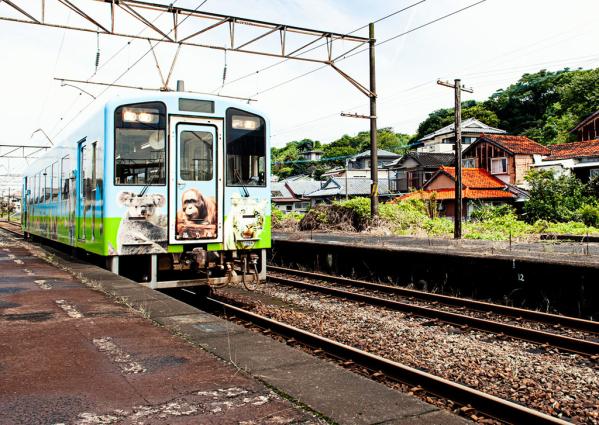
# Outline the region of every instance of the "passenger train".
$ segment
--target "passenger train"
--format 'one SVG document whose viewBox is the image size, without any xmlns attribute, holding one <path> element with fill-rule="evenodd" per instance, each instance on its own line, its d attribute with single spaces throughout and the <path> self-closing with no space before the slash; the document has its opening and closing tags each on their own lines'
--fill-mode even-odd
<svg viewBox="0 0 599 425">
<path fill-rule="evenodd" d="M 183 92 L 154 92 L 135 97 L 121 97 L 105 103 L 97 111 L 81 121 L 71 133 L 58 142 L 24 172 L 22 226 L 26 236 L 48 239 L 104 258 L 109 269 L 116 273 L 135 277 L 140 283 L 155 288 L 163 288 L 204 284 L 217 286 L 239 281 L 253 285 L 266 277 L 266 249 L 271 247 L 271 229 L 269 124 L 265 116 L 248 105 L 231 102 L 222 98 L 194 95 Z"/>
</svg>

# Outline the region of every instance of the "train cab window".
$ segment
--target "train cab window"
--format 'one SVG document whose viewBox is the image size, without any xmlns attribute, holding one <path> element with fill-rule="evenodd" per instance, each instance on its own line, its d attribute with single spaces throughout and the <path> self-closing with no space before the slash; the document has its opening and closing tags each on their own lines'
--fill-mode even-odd
<svg viewBox="0 0 599 425">
<path fill-rule="evenodd" d="M 115 185 L 164 185 L 166 181 L 166 106 L 158 101 L 139 104 L 123 106 L 116 109 L 115 114 Z"/>
<path fill-rule="evenodd" d="M 227 112 L 226 134 L 227 178 L 227 186 L 266 186 L 266 128 L 264 119 L 256 115 L 236 109 L 229 108 Z"/>
<path fill-rule="evenodd" d="M 185 180 L 202 181 L 208 181 L 213 179 L 213 146 L 214 142 L 212 133 L 200 131 L 182 131 L 180 138 L 180 155 L 181 179 Z"/>
</svg>

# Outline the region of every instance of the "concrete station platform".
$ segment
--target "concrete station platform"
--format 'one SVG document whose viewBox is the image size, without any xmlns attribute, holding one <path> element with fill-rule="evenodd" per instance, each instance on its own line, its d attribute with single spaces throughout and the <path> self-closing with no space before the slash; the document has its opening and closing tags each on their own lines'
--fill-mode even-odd
<svg viewBox="0 0 599 425">
<path fill-rule="evenodd" d="M 415 398 L 398 392 L 335 365 L 216 317 L 104 270 L 70 258 L 52 255 L 38 246 L 19 241 L 0 230 L 0 386 L 0 424 L 133 424 L 288 424 L 338 423 L 344 424 L 463 424 L 465 420 Z"/>
</svg>

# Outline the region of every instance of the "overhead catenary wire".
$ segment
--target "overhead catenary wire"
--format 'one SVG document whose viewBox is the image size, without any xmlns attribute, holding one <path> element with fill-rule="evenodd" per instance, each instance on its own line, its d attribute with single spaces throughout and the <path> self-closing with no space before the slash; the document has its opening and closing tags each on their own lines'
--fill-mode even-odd
<svg viewBox="0 0 599 425">
<path fill-rule="evenodd" d="M 66 125 L 61 128 L 53 137 L 55 138 L 83 112 L 90 106 L 100 97 L 105 93 L 125 75 L 151 52 L 153 51 L 153 48 L 157 46 L 160 42 L 165 40 L 165 39 L 191 16 L 191 14 L 185 17 L 167 33 L 165 37 L 161 40 L 157 42 L 152 46 L 141 56 L 115 79 L 91 101 L 79 111 L 72 119 L 68 121 Z M 204 0 L 193 10 L 196 11 L 205 4 L 209 0 Z"/>
<path fill-rule="evenodd" d="M 289 61 L 291 58 L 287 58 L 267 66 L 244 75 L 234 79 L 225 85 L 230 85 L 237 82 L 278 66 Z M 390 18 L 398 14 L 414 7 L 428 0 L 420 0 L 407 6 L 390 13 L 372 22 L 377 23 Z M 326 42 L 312 47 L 312 48 L 305 50 L 298 54 L 298 56 L 304 55 L 310 52 L 322 47 L 326 45 Z M 366 24 L 347 33 L 345 35 L 350 35 L 356 32 L 368 27 L 369 24 Z M 224 85 L 214 91 L 221 89 Z"/>
<path fill-rule="evenodd" d="M 388 38 L 376 43 L 375 46 L 379 46 L 411 33 L 440 21 L 448 18 L 483 3 L 488 0 L 480 0 L 462 8 L 449 13 L 404 32 Z M 327 67 L 327 65 L 323 65 L 285 81 L 265 89 L 248 97 L 255 97 L 286 84 L 290 83 Z M 350 54 L 344 55 L 336 59 L 336 63 L 370 50 L 368 47 Z"/>
</svg>

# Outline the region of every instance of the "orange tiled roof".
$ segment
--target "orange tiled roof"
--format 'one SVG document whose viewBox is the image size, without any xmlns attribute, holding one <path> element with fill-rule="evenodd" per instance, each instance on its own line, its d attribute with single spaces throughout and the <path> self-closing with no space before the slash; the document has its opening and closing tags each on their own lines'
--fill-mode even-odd
<svg viewBox="0 0 599 425">
<path fill-rule="evenodd" d="M 504 182 L 490 174 L 487 170 L 480 168 L 462 168 L 462 184 L 465 188 L 476 189 L 503 189 L 506 185 Z M 449 167 L 443 166 L 438 170 L 448 175 L 455 181 L 455 167 Z M 435 178 L 431 178 L 428 183 L 430 184 Z"/>
<path fill-rule="evenodd" d="M 599 139 L 594 140 L 553 145 L 550 148 L 551 154 L 543 160 L 545 161 L 576 158 L 583 157 L 599 157 Z"/>
<path fill-rule="evenodd" d="M 526 154 L 533 155 L 531 154 L 550 155 L 550 149 L 532 140 L 525 136 L 521 136 L 497 134 L 482 134 L 481 137 L 497 144 L 509 151 L 515 154 Z"/>
<path fill-rule="evenodd" d="M 462 197 L 465 199 L 512 199 L 516 196 L 510 192 L 496 189 L 469 189 L 467 188 L 462 191 Z M 400 196 L 399 200 L 412 199 L 429 199 L 433 193 L 436 193 L 436 200 L 455 200 L 455 193 L 454 189 L 439 189 L 437 190 L 427 190 L 414 192 Z"/>
</svg>

